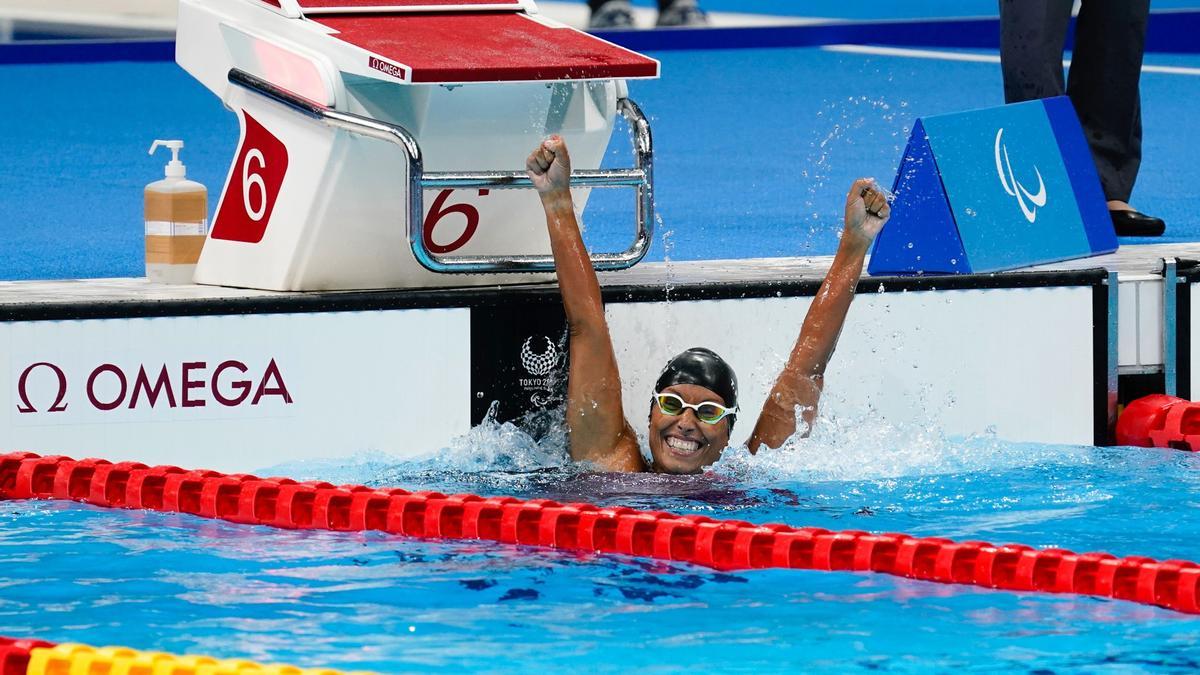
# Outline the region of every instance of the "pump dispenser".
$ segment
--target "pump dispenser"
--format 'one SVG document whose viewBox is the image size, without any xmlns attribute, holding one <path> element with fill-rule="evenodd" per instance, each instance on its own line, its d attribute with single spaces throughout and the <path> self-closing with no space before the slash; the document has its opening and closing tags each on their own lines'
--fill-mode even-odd
<svg viewBox="0 0 1200 675">
<path fill-rule="evenodd" d="M 146 275 L 150 280 L 166 283 L 190 283 L 208 231 L 207 208 L 207 190 L 202 184 L 186 179 L 186 167 L 178 157 L 185 144 L 179 140 L 154 140 L 149 152 L 152 156 L 159 147 L 167 147 L 172 153 L 172 158 L 165 168 L 165 178 L 145 186 L 145 199 Z"/>
</svg>

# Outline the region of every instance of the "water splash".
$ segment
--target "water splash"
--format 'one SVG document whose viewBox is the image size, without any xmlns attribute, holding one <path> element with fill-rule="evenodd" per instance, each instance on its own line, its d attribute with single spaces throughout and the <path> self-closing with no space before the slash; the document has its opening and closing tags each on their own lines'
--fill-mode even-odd
<svg viewBox="0 0 1200 675">
<path fill-rule="evenodd" d="M 860 414 L 828 414 L 819 416 L 813 427 L 812 435 L 806 438 L 799 433 L 775 449 L 763 447 L 753 455 L 746 446 L 727 449 L 712 471 L 753 484 L 793 481 L 814 482 L 872 480 L 998 470 L 1041 464 L 1087 464 L 1094 460 L 1093 447 L 1008 442 L 997 438 L 994 433 L 966 436 L 947 435 L 935 424 L 928 421 L 895 422 L 864 412 Z"/>
<path fill-rule="evenodd" d="M 994 431 L 968 436 L 947 435 L 929 415 L 902 422 L 885 419 L 868 408 L 853 411 L 851 404 L 827 397 L 825 410 L 818 418 L 809 437 L 799 433 L 777 448 L 763 448 L 753 455 L 746 446 L 727 448 L 720 461 L 707 471 L 708 479 L 748 487 L 799 482 L 807 484 L 865 481 L 998 471 L 1035 466 L 1087 466 L 1097 461 L 1097 448 L 1010 442 L 997 438 Z M 499 422 L 493 408 L 485 420 L 438 451 L 403 460 L 376 452 L 365 452 L 348 459 L 297 462 L 271 468 L 267 473 L 334 482 L 535 495 L 571 493 L 599 497 L 705 491 L 712 487 L 664 477 L 634 479 L 594 474 L 591 466 L 573 463 L 568 454 L 562 407 L 540 411 L 517 421 Z M 637 435 L 644 450 L 648 445 L 643 429 Z M 540 429 L 535 437 L 528 429 Z"/>
<path fill-rule="evenodd" d="M 462 472 L 497 471 L 531 471 L 565 466 L 571 462 L 568 455 L 565 426 L 561 423 L 564 413 L 562 406 L 534 411 L 515 421 L 500 422 L 496 419 L 498 405 L 494 402 L 484 420 L 466 433 L 455 438 L 446 448 L 416 461 L 418 465 L 426 465 L 432 468 Z"/>
<path fill-rule="evenodd" d="M 573 468 L 567 449 L 562 406 L 532 412 L 516 420 L 502 422 L 497 419 L 498 403 L 494 401 L 482 422 L 452 440 L 444 448 L 424 454 L 402 458 L 375 450 L 364 450 L 348 458 L 339 458 L 288 462 L 260 470 L 260 475 L 284 475 L 301 480 L 322 480 L 335 483 L 365 484 L 375 486 L 410 485 L 412 479 L 440 477 L 449 480 L 474 474 L 517 475 L 557 468 Z"/>
</svg>

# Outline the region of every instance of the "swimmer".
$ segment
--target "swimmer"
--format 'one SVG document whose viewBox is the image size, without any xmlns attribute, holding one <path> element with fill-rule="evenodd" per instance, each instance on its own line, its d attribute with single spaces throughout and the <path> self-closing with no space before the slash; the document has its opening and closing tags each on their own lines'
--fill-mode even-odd
<svg viewBox="0 0 1200 675">
<path fill-rule="evenodd" d="M 694 474 L 715 463 L 728 445 L 731 431 L 738 414 L 736 374 L 722 358 L 707 348 L 690 348 L 670 360 L 662 370 L 651 396 L 648 436 L 652 460 L 645 461 L 632 426 L 624 417 L 620 377 L 601 298 L 600 287 L 576 220 L 570 189 L 571 164 L 563 138 L 554 135 L 544 141 L 527 159 L 527 170 L 545 210 L 552 251 L 569 328 L 570 364 L 566 410 L 570 454 L 574 461 L 589 462 L 604 471 Z M 815 417 L 826 367 L 833 353 L 860 276 L 868 248 L 891 214 L 886 195 L 867 178 L 854 182 L 845 203 L 844 229 L 837 254 L 808 312 L 787 363 L 775 383 L 751 433 L 749 447 L 752 453 L 764 445 L 775 449 L 796 433 L 796 410 L 799 405 L 803 421 L 810 426 Z"/>
</svg>

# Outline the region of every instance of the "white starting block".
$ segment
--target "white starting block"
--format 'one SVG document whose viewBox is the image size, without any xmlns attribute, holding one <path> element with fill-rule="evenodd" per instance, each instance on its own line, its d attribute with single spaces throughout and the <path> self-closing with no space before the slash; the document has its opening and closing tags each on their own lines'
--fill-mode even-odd
<svg viewBox="0 0 1200 675">
<path fill-rule="evenodd" d="M 503 189 L 532 187 L 523 170 L 499 171 L 523 166 L 525 157 L 547 134 L 561 133 L 571 147 L 577 208 L 583 210 L 590 187 L 633 187 L 637 193 L 637 231 L 625 252 L 594 254 L 597 269 L 623 269 L 638 263 L 648 250 L 653 225 L 652 148 L 648 122 L 627 95 L 625 79 L 658 77 L 658 62 L 539 16 L 532 0 L 180 0 L 177 62 L 219 96 L 241 121 L 241 141 L 194 277 L 198 283 L 275 290 L 316 290 L 458 286 L 528 282 L 530 274 L 554 270 L 544 220 L 537 198 Z M 599 170 L 619 112 L 633 131 L 635 166 L 627 169 Z"/>
</svg>

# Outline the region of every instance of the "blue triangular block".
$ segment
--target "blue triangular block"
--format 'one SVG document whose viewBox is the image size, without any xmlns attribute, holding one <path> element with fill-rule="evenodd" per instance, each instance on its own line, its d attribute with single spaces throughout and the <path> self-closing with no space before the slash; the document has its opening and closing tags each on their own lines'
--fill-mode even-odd
<svg viewBox="0 0 1200 675">
<path fill-rule="evenodd" d="M 1049 121 L 1053 129 L 1075 196 L 1076 202 L 1092 254 L 1110 253 L 1118 249 L 1118 242 L 1095 165 L 1083 131 L 1073 106 L 1069 98 L 1062 96 L 1042 100 Z"/>
<path fill-rule="evenodd" d="M 971 269 L 962 242 L 924 125 L 918 119 L 912 132 L 893 186 L 895 200 L 892 206 L 892 217 L 877 237 L 868 268 L 870 275 L 933 273 L 971 273 Z"/>
</svg>

